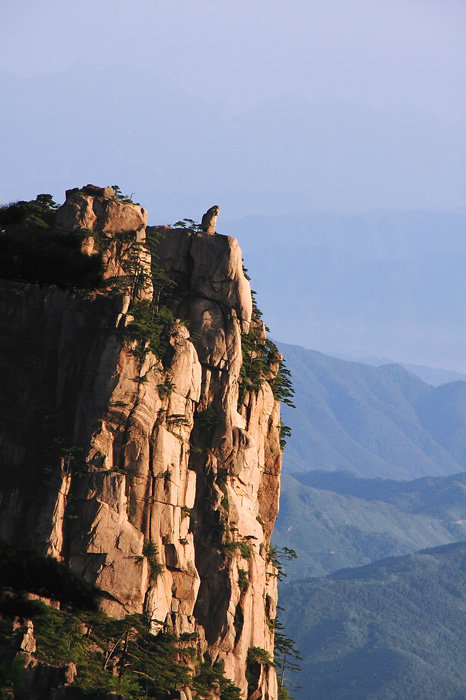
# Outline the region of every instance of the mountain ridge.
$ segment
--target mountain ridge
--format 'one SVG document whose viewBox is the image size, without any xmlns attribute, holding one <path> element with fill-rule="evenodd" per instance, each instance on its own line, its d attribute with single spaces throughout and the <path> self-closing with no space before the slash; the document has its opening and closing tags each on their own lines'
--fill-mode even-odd
<svg viewBox="0 0 466 700">
<path fill-rule="evenodd" d="M 458 403 L 458 396 L 466 398 L 466 382 L 455 382 L 435 388 L 397 364 L 376 367 L 357 362 L 350 362 L 297 346 L 279 343 L 279 347 L 285 356 L 294 381 L 296 411 L 284 406 L 283 414 L 285 422 L 295 430 L 286 450 L 284 465 L 286 471 L 308 471 L 314 467 L 352 471 L 361 476 L 381 476 L 391 478 L 411 479 L 427 475 L 437 475 L 462 472 L 466 467 L 465 452 L 466 437 L 463 428 L 463 409 L 454 411 L 453 405 Z M 455 420 L 434 427 L 436 412 L 441 409 L 453 411 Z"/>
<path fill-rule="evenodd" d="M 313 209 L 331 208 L 366 210 L 376 207 L 457 207 L 464 203 L 457 183 L 465 181 L 461 165 L 465 155 L 463 120 L 452 122 L 406 106 L 382 109 L 341 100 L 339 110 L 332 101 L 311 102 L 294 97 L 292 108 L 288 94 L 274 100 L 274 115 L 266 102 L 234 114 L 211 98 L 212 94 L 193 95 L 149 70 L 138 70 L 129 65 L 110 66 L 94 65 L 25 78 L 0 73 L 0 89 L 9 96 L 9 107 L 0 117 L 7 138 L 5 157 L 16 156 L 17 167 L 9 182 L 0 183 L 7 199 L 15 198 L 27 188 L 46 183 L 55 195 L 62 192 L 68 180 L 82 179 L 86 173 L 97 182 L 112 179 L 136 190 L 138 198 L 163 217 L 177 216 L 179 203 L 189 216 L 196 212 L 200 197 L 214 199 L 233 212 L 283 212 L 293 208 L 303 212 L 312 201 Z M 199 165 L 195 171 L 182 167 L 187 156 Z M 251 184 L 245 183 L 242 164 L 248 162 Z M 410 149 L 399 149 L 399 138 L 405 139 Z M 355 163 L 359 169 L 359 178 L 354 178 Z M 289 124 L 284 139 L 283 123 Z M 300 157 L 305 147 L 308 158 Z M 27 110 L 32 101 L 36 110 Z M 424 143 L 431 143 L 427 152 Z"/>
<path fill-rule="evenodd" d="M 365 565 L 388 556 L 398 556 L 411 553 L 422 548 L 442 545 L 466 539 L 466 472 L 443 477 L 425 477 L 411 481 L 360 478 L 350 473 L 339 472 L 311 471 L 283 475 L 280 508 L 273 537 L 274 545 L 294 549 L 299 557 L 288 564 L 287 573 L 290 581 L 307 576 L 323 576 L 343 567 Z"/>
<path fill-rule="evenodd" d="M 296 692 L 297 700 L 331 698 L 337 700 L 385 700 L 392 697 L 402 700 L 420 700 L 427 697 L 437 700 L 460 700 L 466 693 L 464 634 L 466 619 L 464 570 L 466 565 L 466 542 L 462 541 L 437 548 L 429 548 L 404 557 L 391 557 L 367 566 L 340 570 L 324 578 L 305 579 L 281 586 L 281 596 L 285 604 L 284 621 L 293 634 L 303 657 L 300 681 L 304 689 Z"/>
<path fill-rule="evenodd" d="M 326 212 L 319 214 L 314 212 L 277 217 L 266 216 L 232 222 L 225 228 L 241 236 L 251 272 L 258 288 L 258 299 L 266 313 L 273 335 L 291 344 L 320 349 L 327 354 L 342 353 L 356 357 L 367 355 L 393 358 L 423 365 L 465 371 L 466 367 L 461 352 L 462 340 L 461 329 L 466 321 L 461 299 L 464 295 L 463 269 L 465 262 L 465 212 L 448 213 L 384 211 L 351 216 Z M 283 270 L 293 270 L 284 289 L 278 287 L 275 280 L 283 278 Z M 277 246 L 282 248 L 279 257 L 272 255 Z M 281 245 L 286 234 L 286 246 Z"/>
</svg>

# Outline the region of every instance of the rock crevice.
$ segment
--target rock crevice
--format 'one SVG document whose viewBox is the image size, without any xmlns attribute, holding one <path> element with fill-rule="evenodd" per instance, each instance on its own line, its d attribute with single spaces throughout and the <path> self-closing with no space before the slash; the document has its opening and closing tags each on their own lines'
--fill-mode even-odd
<svg viewBox="0 0 466 700">
<path fill-rule="evenodd" d="M 241 251 L 235 238 L 167 227 L 146 227 L 147 213 L 139 206 L 117 201 L 110 187 L 67 191 L 67 200 L 56 215 L 56 227 L 65 235 L 83 235 L 82 251 L 87 255 L 103 254 L 105 280 L 125 279 L 126 288 L 112 297 L 100 292 L 87 300 L 57 289 L 31 286 L 22 296 L 11 295 L 8 282 L 2 283 L 7 321 L 15 331 L 1 351 L 4 367 L 22 377 L 18 382 L 4 379 L 6 405 L 12 406 L 10 419 L 0 435 L 3 474 L 0 492 L 0 538 L 64 560 L 77 574 L 110 594 L 103 602 L 105 612 L 118 618 L 130 613 L 146 613 L 153 632 L 169 628 L 176 634 L 197 633 L 202 650 L 211 660 L 222 659 L 226 675 L 248 696 L 246 673 L 248 650 L 257 646 L 273 657 L 273 628 L 269 617 L 277 601 L 276 571 L 269 557 L 269 540 L 278 508 L 281 457 L 279 404 L 266 380 L 253 392 L 244 392 L 238 406 L 243 334 L 249 332 L 253 310 L 249 283 L 243 272 Z M 174 281 L 182 291 L 175 310 L 179 319 L 170 330 L 170 354 L 161 360 L 148 347 L 141 356 L 123 331 L 132 321 L 133 291 L 128 288 L 135 271 L 124 262 L 130 248 L 124 236 L 129 230 L 138 244 L 144 245 L 147 233 L 158 236 L 157 257 L 166 277 Z M 254 697 L 276 700 L 278 690 L 273 666 L 263 666 Z M 147 274 L 152 264 L 148 251 L 139 248 L 136 268 Z M 145 284 L 137 299 L 151 300 L 155 286 Z M 58 434 L 61 441 L 51 454 L 49 447 Z"/>
</svg>

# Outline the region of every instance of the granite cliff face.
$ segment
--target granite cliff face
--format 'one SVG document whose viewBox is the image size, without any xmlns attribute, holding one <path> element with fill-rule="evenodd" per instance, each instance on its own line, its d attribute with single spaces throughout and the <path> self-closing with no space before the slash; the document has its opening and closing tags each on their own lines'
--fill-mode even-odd
<svg viewBox="0 0 466 700">
<path fill-rule="evenodd" d="M 267 377 L 249 391 L 245 382 L 242 340 L 251 330 L 264 339 L 264 325 L 254 317 L 249 283 L 243 272 L 241 252 L 236 239 L 182 228 L 146 227 L 147 213 L 140 206 L 117 200 L 110 187 L 70 190 L 54 221 L 57 234 L 80 237 L 82 254 L 102 257 L 105 287 L 88 295 L 79 294 L 52 287 L 1 282 L 3 343 L 0 352 L 2 397 L 0 523 L 0 540 L 54 557 L 109 594 L 101 603 L 105 612 L 119 618 L 132 613 L 145 613 L 154 633 L 167 628 L 176 634 L 197 633 L 204 659 L 223 659 L 225 674 L 240 688 L 243 698 L 277 700 L 275 668 L 262 662 L 246 675 L 249 649 L 258 648 L 273 657 L 273 623 L 277 602 L 276 571 L 268 548 L 278 505 L 281 458 L 279 405 L 272 388 L 281 357 L 268 357 Z M 175 316 L 162 358 L 131 328 L 138 327 L 137 305 L 156 315 L 164 284 L 176 287 Z M 151 255 L 143 245 L 148 234 L 156 241 L 158 274 L 163 273 L 163 283 L 151 276 Z"/>
</svg>

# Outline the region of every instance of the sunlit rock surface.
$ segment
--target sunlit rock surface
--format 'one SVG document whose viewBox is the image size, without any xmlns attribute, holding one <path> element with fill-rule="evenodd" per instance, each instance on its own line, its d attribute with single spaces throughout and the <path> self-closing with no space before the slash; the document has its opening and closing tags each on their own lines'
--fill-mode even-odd
<svg viewBox="0 0 466 700">
<path fill-rule="evenodd" d="M 135 341 L 125 340 L 123 330 L 131 321 L 128 293 L 80 298 L 58 289 L 32 286 L 20 295 L 11 293 L 11 284 L 2 282 L 3 325 L 10 330 L 0 348 L 3 419 L 0 423 L 1 474 L 0 509 L 0 539 L 62 559 L 80 576 L 111 594 L 101 603 L 106 613 L 118 617 L 137 612 L 149 615 L 154 633 L 165 626 L 177 633 L 198 632 L 202 650 L 224 661 L 226 674 L 247 697 L 246 660 L 249 647 L 261 647 L 273 657 L 273 620 L 277 602 L 276 573 L 269 556 L 269 540 L 278 508 L 281 455 L 279 402 L 275 400 L 268 381 L 255 393 L 246 392 L 239 403 L 239 382 L 242 359 L 241 339 L 251 323 L 252 303 L 249 283 L 243 273 L 241 250 L 235 238 L 181 229 L 156 227 L 160 239 L 157 254 L 165 273 L 185 291 L 170 341 L 171 354 L 165 365 L 150 351 L 141 359 L 135 352 Z M 83 235 L 82 252 L 95 256 L 103 238 L 104 279 L 128 276 L 122 233 L 132 231 L 139 243 L 145 242 L 147 214 L 140 206 L 116 201 L 111 188 L 86 188 L 68 191 L 66 201 L 57 214 L 56 227 L 66 235 Z M 256 697 L 272 700 L 278 698 L 274 667 L 263 666 Z M 139 262 L 144 270 L 150 270 L 150 255 L 141 248 Z M 138 299 L 151 298 L 152 285 L 146 285 Z"/>
</svg>

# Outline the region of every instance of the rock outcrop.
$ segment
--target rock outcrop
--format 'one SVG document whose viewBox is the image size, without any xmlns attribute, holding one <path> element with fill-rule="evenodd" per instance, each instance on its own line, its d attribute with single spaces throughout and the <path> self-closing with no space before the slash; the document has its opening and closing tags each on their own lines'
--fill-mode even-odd
<svg viewBox="0 0 466 700">
<path fill-rule="evenodd" d="M 226 674 L 248 698 L 248 651 L 257 647 L 273 659 L 273 621 L 277 602 L 276 571 L 269 553 L 270 537 L 278 508 L 281 457 L 279 403 L 274 397 L 271 380 L 262 381 L 255 391 L 239 391 L 243 361 L 242 339 L 250 330 L 252 307 L 250 285 L 243 272 L 241 251 L 235 238 L 166 227 L 146 227 L 147 213 L 140 206 L 116 200 L 111 189 L 90 187 L 68 191 L 65 204 L 57 211 L 55 227 L 65 236 L 81 235 L 84 255 L 103 255 L 103 278 L 110 286 L 85 296 L 51 287 L 28 286 L 17 295 L 9 282 L 2 282 L 2 327 L 9 330 L 0 350 L 3 419 L 0 424 L 1 481 L 0 500 L 0 540 L 61 559 L 83 578 L 110 594 L 101 602 L 105 612 L 116 617 L 145 612 L 154 633 L 163 628 L 180 634 L 197 633 L 201 651 L 209 660 L 222 659 Z M 134 303 L 152 303 L 156 314 L 160 288 L 149 277 L 152 259 L 143 245 L 148 233 L 157 243 L 157 257 L 165 278 L 176 286 L 175 321 L 162 357 L 126 330 L 134 323 Z M 263 662 L 249 678 L 249 697 L 277 700 L 275 668 Z M 276 357 L 268 369 L 272 381 L 280 366 Z"/>
<path fill-rule="evenodd" d="M 221 208 L 217 205 L 213 205 L 203 216 L 201 222 L 201 229 L 206 233 L 210 235 L 215 234 L 216 230 L 216 226 L 218 215 Z"/>
</svg>

